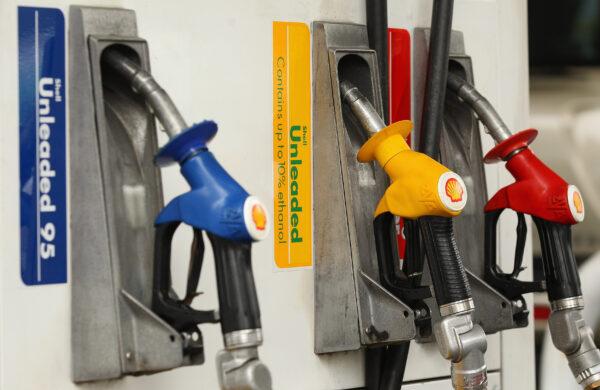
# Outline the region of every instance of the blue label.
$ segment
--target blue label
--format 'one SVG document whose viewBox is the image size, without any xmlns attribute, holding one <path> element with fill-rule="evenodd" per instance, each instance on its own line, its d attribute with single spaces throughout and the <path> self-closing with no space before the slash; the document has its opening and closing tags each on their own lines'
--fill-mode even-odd
<svg viewBox="0 0 600 390">
<path fill-rule="evenodd" d="M 66 180 L 65 63 L 65 37 L 64 18 L 60 9 L 24 7 L 18 7 L 19 89 L 20 200 L 21 276 L 24 283 L 28 285 L 63 283 L 67 282 L 67 219 Z"/>
</svg>

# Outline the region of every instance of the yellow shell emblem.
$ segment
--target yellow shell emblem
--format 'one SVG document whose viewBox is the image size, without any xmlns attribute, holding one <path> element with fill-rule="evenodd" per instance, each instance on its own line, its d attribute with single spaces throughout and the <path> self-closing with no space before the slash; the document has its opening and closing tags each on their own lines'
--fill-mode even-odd
<svg viewBox="0 0 600 390">
<path fill-rule="evenodd" d="M 578 191 L 575 191 L 573 194 L 573 203 L 577 212 L 578 213 L 582 213 L 584 209 L 582 197 Z"/>
<path fill-rule="evenodd" d="M 461 202 L 464 194 L 464 190 L 462 186 L 456 178 L 451 178 L 446 181 L 445 187 L 445 192 L 452 202 Z"/>
<path fill-rule="evenodd" d="M 267 219 L 266 214 L 264 210 L 259 204 L 255 204 L 252 208 L 252 219 L 256 228 L 257 229 L 262 231 L 266 229 Z"/>
</svg>

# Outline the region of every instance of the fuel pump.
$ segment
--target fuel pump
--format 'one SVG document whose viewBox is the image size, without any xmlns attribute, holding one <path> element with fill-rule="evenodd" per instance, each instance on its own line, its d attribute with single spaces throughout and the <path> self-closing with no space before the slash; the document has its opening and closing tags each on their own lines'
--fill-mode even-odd
<svg viewBox="0 0 600 390">
<path fill-rule="evenodd" d="M 394 241 L 389 239 L 389 224 L 394 222 L 393 216 L 414 220 L 427 218 L 429 229 L 424 232 L 434 240 L 435 248 L 430 249 L 427 253 L 435 253 L 436 259 L 430 259 L 430 268 L 438 305 L 442 319 L 433 327 L 442 356 L 452 361 L 452 378 L 455 389 L 487 389 L 487 377 L 484 356 L 487 345 L 485 335 L 480 326 L 473 323 L 472 314 L 474 307 L 469 295 L 469 288 L 455 243 L 445 237 L 452 217 L 459 215 L 467 201 L 467 195 L 462 178 L 428 156 L 411 150 L 405 140 L 412 128 L 411 121 L 400 121 L 386 127 L 383 121 L 371 104 L 356 87 L 346 81 L 341 81 L 341 96 L 370 137 L 359 150 L 357 158 L 362 162 L 377 161 L 390 178 L 391 183 L 375 210 L 374 229 L 376 238 L 377 252 L 380 263 L 394 263 L 393 250 Z M 467 298 L 455 302 L 447 299 L 463 292 Z M 410 287 L 415 287 L 410 279 L 404 282 Z M 382 266 L 383 271 L 390 267 Z"/>
<path fill-rule="evenodd" d="M 515 182 L 501 189 L 490 199 L 485 207 L 485 271 L 486 281 L 514 302 L 514 306 L 521 307 L 519 315 L 527 315 L 523 294 L 546 290 L 551 303 L 552 313 L 549 320 L 549 328 L 554 345 L 565 354 L 577 382 L 587 389 L 600 388 L 600 352 L 594 342 L 593 330 L 586 325 L 582 315 L 584 304 L 577 267 L 571 245 L 571 226 L 582 221 L 585 213 L 583 199 L 577 187 L 569 184 L 544 164 L 528 147 L 538 134 L 536 129 L 529 129 L 513 134 L 493 107 L 474 87 L 456 75 L 448 75 L 448 88 L 456 93 L 476 114 L 496 143 L 495 147 L 486 154 L 483 160 L 487 163 L 506 162 L 506 167 L 515 178 Z M 496 227 L 501 214 L 506 209 L 515 210 L 518 218 L 516 247 L 513 270 L 507 274 L 498 267 L 496 256 Z M 542 248 L 542 258 L 545 280 L 522 281 L 517 278 L 522 270 L 522 262 L 527 230 L 525 215 L 530 215 L 536 225 Z"/>
<path fill-rule="evenodd" d="M 202 348 L 199 324 L 210 322 L 220 322 L 225 348 L 217 357 L 220 385 L 222 389 L 271 389 L 270 370 L 259 360 L 257 348 L 263 343 L 259 308 L 251 265 L 251 243 L 268 236 L 270 222 L 264 205 L 255 197 L 249 195 L 220 165 L 206 145 L 217 133 L 217 125 L 211 121 L 205 121 L 189 127 L 167 94 L 151 75 L 115 47 L 106 49 L 102 58 L 104 64 L 114 70 L 133 90 L 144 98 L 168 133 L 170 140 L 155 156 L 156 165 L 163 166 L 177 162 L 181 168 L 181 172 L 191 187 L 190 191 L 175 198 L 160 212 L 155 221 L 155 251 L 152 302 L 152 310 L 184 337 L 184 349 Z M 182 300 L 173 295 L 171 283 L 171 244 L 175 231 L 181 223 L 192 226 L 194 233 L 186 294 Z M 195 296 L 202 266 L 204 251 L 203 230 L 210 240 L 215 260 L 220 312 L 195 310 L 190 305 Z"/>
</svg>

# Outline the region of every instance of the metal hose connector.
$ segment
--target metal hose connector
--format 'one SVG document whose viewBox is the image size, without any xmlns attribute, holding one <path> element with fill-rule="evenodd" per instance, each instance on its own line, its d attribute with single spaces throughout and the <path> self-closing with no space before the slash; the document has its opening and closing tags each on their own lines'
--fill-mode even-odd
<svg viewBox="0 0 600 390">
<path fill-rule="evenodd" d="M 115 48 L 107 48 L 103 54 L 102 59 L 103 63 L 107 65 L 128 81 L 135 92 L 143 96 L 166 131 L 170 138 L 172 138 L 184 130 L 188 128 L 186 123 L 179 111 L 167 93 L 156 81 L 151 74 L 142 69 L 136 62 L 132 60 Z"/>
<path fill-rule="evenodd" d="M 448 73 L 447 84 L 448 88 L 457 94 L 457 96 L 467 103 L 487 129 L 496 142 L 499 143 L 509 138 L 512 134 L 508 127 L 494 108 L 485 97 L 478 92 L 470 83 L 458 76 Z"/>
<path fill-rule="evenodd" d="M 565 354 L 572 372 L 577 382 L 586 390 L 595 389 L 600 388 L 600 350 L 595 346 L 593 331 L 586 324 L 582 314 L 583 304 L 582 299 L 579 299 L 578 307 L 570 307 L 573 300 L 565 299 L 561 302 L 553 302 L 553 311 L 549 319 L 549 328 L 552 341 L 556 348 Z"/>
<path fill-rule="evenodd" d="M 483 331 L 478 326 L 466 334 L 462 335 L 463 348 L 467 351 L 462 359 L 457 362 L 452 362 L 451 367 L 451 371 L 452 383 L 455 390 L 486 390 L 488 385 L 487 372 L 484 355 L 486 346 L 481 347 L 486 335 L 480 336 Z"/>
<path fill-rule="evenodd" d="M 270 372 L 267 366 L 259 359 L 257 347 L 245 347 L 243 348 L 221 350 L 217 355 L 216 362 L 218 370 L 219 388 L 222 390 L 272 390 L 272 381 Z"/>
<path fill-rule="evenodd" d="M 452 382 L 454 390 L 487 390 L 487 368 L 485 362 L 485 353 L 487 349 L 486 335 L 481 327 L 473 322 L 473 309 L 444 316 L 434 326 L 434 332 L 438 347 L 443 357 L 451 361 Z"/>
</svg>

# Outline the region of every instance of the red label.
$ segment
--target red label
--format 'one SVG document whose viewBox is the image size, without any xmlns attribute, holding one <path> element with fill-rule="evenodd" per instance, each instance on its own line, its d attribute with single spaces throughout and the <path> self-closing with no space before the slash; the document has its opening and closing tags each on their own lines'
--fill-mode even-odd
<svg viewBox="0 0 600 390">
<path fill-rule="evenodd" d="M 388 33 L 389 89 L 389 102 L 390 122 L 393 123 L 398 121 L 411 119 L 411 52 L 410 35 L 408 30 L 403 29 L 389 28 Z M 404 227 L 403 219 L 397 218 L 397 231 L 398 251 L 400 259 L 404 259 L 406 248 L 406 242 L 403 231 Z M 410 146 L 410 134 L 407 141 Z"/>
</svg>

